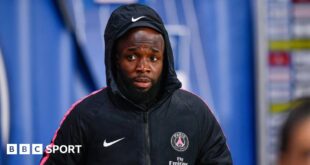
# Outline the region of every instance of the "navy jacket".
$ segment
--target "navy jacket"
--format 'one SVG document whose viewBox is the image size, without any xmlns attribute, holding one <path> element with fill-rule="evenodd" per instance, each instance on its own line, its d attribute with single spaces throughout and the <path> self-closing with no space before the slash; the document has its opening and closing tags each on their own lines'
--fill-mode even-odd
<svg viewBox="0 0 310 165">
<path fill-rule="evenodd" d="M 208 107 L 200 98 L 186 91 L 180 89 L 181 84 L 177 78 L 174 68 L 173 61 L 173 56 L 167 32 L 159 15 L 152 9 L 143 5 L 134 4 L 120 7 L 113 12 L 108 22 L 105 33 L 105 58 L 107 82 L 108 87 L 97 91 L 73 105 L 65 117 L 51 142 L 52 145 L 81 145 L 80 153 L 45 153 L 40 164 L 65 164 L 110 165 L 122 165 L 126 164 L 135 165 L 162 165 L 166 164 L 173 165 L 224 165 L 232 164 L 230 152 L 227 147 L 225 137 L 218 123 Z M 150 27 L 160 32 L 163 36 L 165 43 L 163 82 L 161 97 L 150 107 L 146 109 L 137 105 L 125 96 L 118 88 L 115 78 L 114 53 L 113 49 L 118 38 L 130 29 L 143 26 Z M 145 16 L 136 22 L 131 20 L 136 17 Z"/>
</svg>

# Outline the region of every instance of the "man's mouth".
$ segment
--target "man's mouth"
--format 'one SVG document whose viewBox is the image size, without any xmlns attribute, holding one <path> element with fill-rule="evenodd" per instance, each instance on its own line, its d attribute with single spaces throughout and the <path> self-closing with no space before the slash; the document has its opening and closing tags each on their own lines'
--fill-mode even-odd
<svg viewBox="0 0 310 165">
<path fill-rule="evenodd" d="M 151 86 L 151 79 L 147 77 L 137 77 L 133 79 L 134 81 L 133 80 L 133 85 L 137 87 L 138 88 L 147 89 L 145 88 L 150 88 Z"/>
</svg>

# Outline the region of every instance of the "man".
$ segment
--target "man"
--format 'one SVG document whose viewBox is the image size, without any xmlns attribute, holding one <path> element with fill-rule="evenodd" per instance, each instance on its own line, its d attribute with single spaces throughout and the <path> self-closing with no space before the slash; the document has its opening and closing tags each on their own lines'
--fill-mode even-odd
<svg viewBox="0 0 310 165">
<path fill-rule="evenodd" d="M 100 90 L 79 102 L 69 111 L 52 141 L 52 145 L 81 145 L 81 153 L 62 154 L 58 152 L 54 154 L 45 153 L 40 164 L 102 164 L 115 165 L 128 164 L 137 165 L 142 164 L 147 165 L 178 164 L 182 165 L 225 164 L 232 164 L 230 153 L 227 147 L 225 138 L 219 125 L 213 115 L 203 101 L 196 96 L 180 89 L 181 84 L 177 78 L 174 68 L 172 52 L 167 32 L 159 15 L 152 9 L 143 5 L 133 4 L 120 7 L 113 12 L 108 22 L 105 32 L 105 58 L 107 82 L 108 87 Z"/>
<path fill-rule="evenodd" d="M 288 119 L 286 120 L 282 129 L 280 141 L 280 146 L 278 164 L 281 165 L 310 165 L 310 98 L 305 98 L 301 100 L 301 104 L 293 109 L 289 115 Z"/>
</svg>

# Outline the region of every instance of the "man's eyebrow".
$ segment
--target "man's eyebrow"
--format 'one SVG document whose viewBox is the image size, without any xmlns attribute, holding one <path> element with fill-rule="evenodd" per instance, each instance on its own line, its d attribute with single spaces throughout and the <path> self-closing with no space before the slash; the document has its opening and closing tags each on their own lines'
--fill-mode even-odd
<svg viewBox="0 0 310 165">
<path fill-rule="evenodd" d="M 128 49 L 129 51 L 133 51 L 137 50 L 137 47 L 129 47 Z M 154 52 L 159 52 L 159 49 L 154 47 L 151 47 L 151 50 Z"/>
<path fill-rule="evenodd" d="M 159 49 L 154 47 L 151 47 L 152 51 L 157 52 L 159 52 Z"/>
<path fill-rule="evenodd" d="M 128 50 L 130 51 L 134 51 L 138 48 L 136 47 L 129 47 Z"/>
</svg>

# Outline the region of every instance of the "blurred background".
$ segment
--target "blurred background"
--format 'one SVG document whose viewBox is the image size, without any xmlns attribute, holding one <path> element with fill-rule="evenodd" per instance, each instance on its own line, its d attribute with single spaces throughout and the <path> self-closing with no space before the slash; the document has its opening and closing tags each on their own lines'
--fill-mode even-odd
<svg viewBox="0 0 310 165">
<path fill-rule="evenodd" d="M 310 95 L 310 0 L 0 0 L 0 143 L 0 165 L 13 165 L 20 164 L 27 165 L 38 164 L 42 155 L 6 155 L 6 144 L 49 144 L 65 113 L 74 102 L 91 92 L 105 86 L 104 46 L 103 35 L 106 24 L 111 12 L 121 4 L 134 3 L 141 3 L 151 6 L 162 16 L 169 33 L 174 52 L 177 73 L 182 82 L 184 88 L 197 94 L 209 105 L 219 121 L 227 138 L 228 144 L 232 153 L 234 164 L 239 165 L 275 165 L 277 150 L 278 132 L 292 105 L 298 104 L 301 98 Z"/>
</svg>

